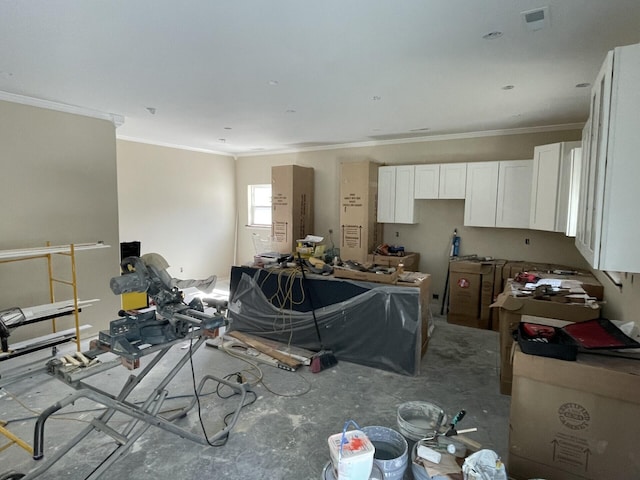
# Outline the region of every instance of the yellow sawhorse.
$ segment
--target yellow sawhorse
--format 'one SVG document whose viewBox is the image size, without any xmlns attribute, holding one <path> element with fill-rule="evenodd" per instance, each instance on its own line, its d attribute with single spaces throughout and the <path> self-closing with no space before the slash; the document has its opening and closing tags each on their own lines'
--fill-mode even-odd
<svg viewBox="0 0 640 480">
<path fill-rule="evenodd" d="M 0 434 L 4 435 L 8 440 L 9 438 L 9 443 L 0 446 L 0 452 L 8 448 L 14 444 L 16 444 L 25 450 L 31 455 L 33 455 L 33 447 L 5 428 L 7 423 L 1 420 L 0 421 Z"/>
</svg>

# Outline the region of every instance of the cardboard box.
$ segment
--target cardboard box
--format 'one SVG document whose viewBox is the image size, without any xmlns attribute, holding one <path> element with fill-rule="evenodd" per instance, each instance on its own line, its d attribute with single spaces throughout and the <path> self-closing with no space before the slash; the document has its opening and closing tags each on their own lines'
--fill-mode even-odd
<svg viewBox="0 0 640 480">
<path fill-rule="evenodd" d="M 370 272 L 365 272 L 339 267 L 334 267 L 334 277 L 368 282 L 388 284 L 396 284 L 398 279 L 398 271 L 389 274 Z"/>
<path fill-rule="evenodd" d="M 421 354 L 423 358 L 426 353 L 429 340 L 434 327 L 434 322 L 431 314 L 430 305 L 430 297 L 431 275 L 427 273 L 417 272 L 411 272 L 399 276 L 397 286 L 402 287 L 415 287 L 420 289 L 420 307 L 422 323 L 421 327 Z M 413 281 L 402 281 L 403 278 L 407 280 L 415 280 Z"/>
<path fill-rule="evenodd" d="M 368 162 L 350 162 L 341 164 L 340 193 L 340 257 L 344 260 L 350 260 L 362 263 L 366 262 L 367 257 L 383 239 L 383 224 L 377 223 L 378 163 Z"/>
<path fill-rule="evenodd" d="M 297 245 L 297 240 L 314 233 L 314 169 L 297 165 L 272 166 L 272 248 L 280 253 L 290 253 L 295 252 Z"/>
<path fill-rule="evenodd" d="M 588 294 L 598 300 L 602 300 L 604 293 L 604 287 L 591 272 L 564 265 L 518 261 L 509 261 L 503 266 L 502 278 L 504 285 L 508 279 L 513 278 L 519 273 L 524 271 L 535 274 L 543 278 L 550 278 L 570 280 L 576 280 L 582 283 L 583 287 Z M 575 272 L 575 274 L 555 274 L 554 271 Z"/>
<path fill-rule="evenodd" d="M 490 306 L 493 302 L 493 291 L 495 271 L 495 261 L 454 261 L 450 262 L 449 281 L 449 306 L 447 322 L 477 328 L 487 329 L 490 325 L 491 313 Z"/>
<path fill-rule="evenodd" d="M 542 478 L 549 480 L 581 480 L 640 479 L 640 461 L 638 455 L 638 435 L 640 425 L 640 361 L 596 355 L 579 355 L 577 361 L 571 362 L 525 354 L 515 348 L 513 395 L 511 400 L 508 471 L 511 477 L 519 479 Z"/>
<path fill-rule="evenodd" d="M 500 294 L 492 307 L 499 310 L 500 336 L 500 355 L 501 359 L 500 376 L 500 393 L 507 395 L 511 394 L 512 380 L 512 349 L 514 342 L 512 333 L 525 315 L 563 320 L 573 322 L 585 321 L 600 317 L 600 309 L 598 303 L 582 304 L 560 303 L 543 300 L 538 300 L 527 297 L 517 297 L 512 295 L 511 283 L 507 282 L 504 292 Z"/>
<path fill-rule="evenodd" d="M 419 272 L 419 266 L 420 254 L 415 252 L 405 252 L 404 256 L 369 254 L 367 257 L 367 262 L 376 265 L 388 267 L 397 267 L 401 262 L 404 266 L 404 270 L 407 271 Z"/>
</svg>

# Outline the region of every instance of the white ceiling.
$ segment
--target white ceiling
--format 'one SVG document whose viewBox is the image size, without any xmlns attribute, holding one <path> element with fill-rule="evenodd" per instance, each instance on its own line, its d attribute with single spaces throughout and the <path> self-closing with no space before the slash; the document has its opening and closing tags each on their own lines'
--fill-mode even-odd
<svg viewBox="0 0 640 480">
<path fill-rule="evenodd" d="M 582 124 L 588 116 L 589 88 L 576 88 L 577 84 L 593 81 L 607 51 L 616 46 L 640 42 L 640 0 L 237 0 L 1 0 L 0 5 L 0 91 L 121 115 L 126 119 L 116 132 L 119 138 L 234 154 L 245 154 L 448 134 Z M 548 6 L 548 25 L 537 31 L 528 30 L 520 12 Z M 485 41 L 482 36 L 495 30 L 504 33 L 500 38 Z M 156 108 L 154 116 L 146 108 Z"/>
</svg>

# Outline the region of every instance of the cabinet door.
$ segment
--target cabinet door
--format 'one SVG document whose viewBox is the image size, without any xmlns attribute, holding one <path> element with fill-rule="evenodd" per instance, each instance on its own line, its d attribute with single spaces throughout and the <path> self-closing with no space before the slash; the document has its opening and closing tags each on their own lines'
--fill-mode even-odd
<svg viewBox="0 0 640 480">
<path fill-rule="evenodd" d="M 499 161 L 499 168 L 497 202 L 495 225 L 498 227 L 511 228 L 529 228 L 529 222 L 530 204 L 531 198 L 532 160 L 518 160 L 516 161 Z"/>
<path fill-rule="evenodd" d="M 439 192 L 441 165 L 437 164 L 433 164 L 429 165 L 415 165 L 415 199 L 435 199 L 439 198 Z"/>
<path fill-rule="evenodd" d="M 453 163 L 451 164 L 441 164 L 440 169 L 439 194 L 440 199 L 465 199 L 466 184 L 467 164 L 465 163 Z"/>
<path fill-rule="evenodd" d="M 577 230 L 577 223 L 580 194 L 580 183 L 582 164 L 582 147 L 571 148 L 570 159 L 570 169 L 571 175 L 569 183 L 569 187 L 567 211 L 567 219 L 565 233 L 568 236 L 575 237 Z"/>
<path fill-rule="evenodd" d="M 415 223 L 414 212 L 414 172 L 415 168 L 412 164 L 408 166 L 400 166 L 396 167 L 395 178 L 395 223 Z"/>
<path fill-rule="evenodd" d="M 464 226 L 471 226 L 494 227 L 496 219 L 497 193 L 499 162 L 477 162 L 477 163 L 467 163 L 466 196 L 464 214 Z"/>
<path fill-rule="evenodd" d="M 530 210 L 529 228 L 537 230 L 556 231 L 556 209 L 558 201 L 561 155 L 561 143 L 539 146 L 534 148 L 533 170 L 531 187 Z"/>
<path fill-rule="evenodd" d="M 582 226 L 581 238 L 576 240 L 576 245 L 579 251 L 594 268 L 598 268 L 604 197 L 604 179 L 607 151 L 607 140 L 613 68 L 613 53 L 609 52 L 594 84 L 591 95 L 591 105 L 589 147 L 589 158 L 583 162 L 582 185 L 585 189 L 584 204 L 580 212 L 582 218 L 578 219 Z"/>
<path fill-rule="evenodd" d="M 395 220 L 395 197 L 396 167 L 390 166 L 384 166 L 379 168 L 378 175 L 378 196 L 377 221 L 381 223 L 393 223 Z"/>
</svg>

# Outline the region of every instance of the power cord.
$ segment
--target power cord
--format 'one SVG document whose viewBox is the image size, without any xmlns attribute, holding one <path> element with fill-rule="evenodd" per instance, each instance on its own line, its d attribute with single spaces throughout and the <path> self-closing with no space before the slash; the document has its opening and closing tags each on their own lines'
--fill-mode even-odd
<svg viewBox="0 0 640 480">
<path fill-rule="evenodd" d="M 221 447 L 225 445 L 229 438 L 229 432 L 228 432 L 216 442 L 211 442 L 208 437 L 202 416 L 200 397 L 197 391 L 195 372 L 193 361 L 193 337 L 190 337 L 189 354 L 193 386 L 193 392 L 197 403 L 198 417 L 204 436 L 205 440 L 210 447 Z M 256 393 L 250 390 L 247 393 L 253 394 L 254 398 L 240 407 L 241 409 L 256 402 L 258 398 Z M 225 427 L 228 426 L 228 420 L 236 412 L 230 412 L 224 416 L 223 420 Z M 227 375 L 224 379 L 226 380 L 234 377 L 242 379 L 241 373 L 237 372 Z M 235 393 L 225 397 L 220 395 L 218 388 L 216 388 L 217 395 L 221 398 L 229 398 L 237 394 Z M 218 387 L 221 386 L 219 382 Z"/>
</svg>

